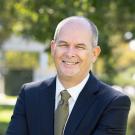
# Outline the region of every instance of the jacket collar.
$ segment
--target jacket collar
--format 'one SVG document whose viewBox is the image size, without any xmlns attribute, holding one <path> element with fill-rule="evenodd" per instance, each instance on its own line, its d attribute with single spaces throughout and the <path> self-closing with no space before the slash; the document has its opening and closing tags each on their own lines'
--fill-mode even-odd
<svg viewBox="0 0 135 135">
<path fill-rule="evenodd" d="M 98 94 L 99 88 L 98 90 L 99 85 L 99 81 L 95 78 L 93 74 L 90 71 L 90 75 L 89 79 L 86 84 L 84 88 L 80 94 L 77 100 L 71 113 L 69 118 L 65 129 L 65 133 L 63 134 L 68 135 L 74 135 L 77 130 L 77 128 L 82 120 L 85 116 L 88 111 L 91 107 L 95 100 L 96 96 L 97 92 Z"/>
<path fill-rule="evenodd" d="M 78 127 L 82 119 L 83 119 L 86 114 L 86 113 L 92 104 L 95 100 L 95 96 L 97 92 L 98 94 L 99 88 L 98 90 L 99 85 L 99 81 L 95 78 L 93 74 L 90 71 L 90 76 L 86 84 L 83 89 L 79 95 L 77 100 L 71 113 L 66 126 L 65 129 L 65 135 L 74 135 L 77 127 Z M 41 88 L 43 89 L 40 94 L 40 100 L 39 98 L 40 103 L 39 110 L 37 110 L 41 112 L 40 115 L 40 123 L 42 123 L 40 126 L 40 133 L 45 134 L 53 135 L 54 133 L 54 118 L 55 100 L 56 82 L 56 77 L 54 78 L 52 78 L 47 81 L 45 81 L 43 86 L 47 86 Z M 46 124 L 43 124 L 44 123 Z"/>
</svg>

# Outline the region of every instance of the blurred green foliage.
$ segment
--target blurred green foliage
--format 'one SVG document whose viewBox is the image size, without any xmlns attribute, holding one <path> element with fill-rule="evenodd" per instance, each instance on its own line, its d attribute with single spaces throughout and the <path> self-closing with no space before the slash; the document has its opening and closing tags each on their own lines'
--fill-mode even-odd
<svg viewBox="0 0 135 135">
<path fill-rule="evenodd" d="M 135 135 L 135 97 L 131 97 L 131 108 L 129 113 L 128 126 L 127 131 L 127 135 Z"/>
<path fill-rule="evenodd" d="M 135 80 L 133 79 L 135 75 L 135 52 L 129 49 L 128 45 L 129 41 L 135 37 L 135 24 L 134 26 L 135 18 L 135 12 L 134 8 L 135 2 L 134 0 L 103 0 L 105 1 L 97 0 L 60 0 L 0 0 L 0 47 L 5 40 L 12 34 L 22 35 L 22 36 L 45 43 L 53 39 L 53 35 L 55 28 L 59 21 L 66 17 L 74 15 L 82 15 L 87 17 L 95 22 L 98 27 L 99 31 L 99 44 L 102 50 L 101 56 L 94 67 L 94 70 L 101 79 L 111 84 L 115 84 L 123 86 L 127 85 L 131 85 L 135 86 Z M 17 53 L 10 52 L 6 54 L 6 64 L 11 68 L 18 69 L 22 68 L 25 69 L 29 69 L 33 67 L 36 68 L 38 64 L 36 59 L 38 58 L 37 54 Z M 132 102 L 132 107 L 129 119 L 128 135 L 134 135 L 135 133 L 134 129 L 135 117 L 135 101 L 133 97 Z M 7 117 L 0 115 L 0 135 L 3 135 L 3 132 L 7 126 L 7 121 L 9 121 L 9 117 Z M 1 111 L 6 111 L 11 113 L 12 108 L 6 106 L 0 106 L 0 110 L 0 114 L 7 114 Z M 130 39 L 125 39 L 124 36 L 126 32 L 131 32 L 133 37 Z"/>
<path fill-rule="evenodd" d="M 95 70 L 98 74 L 101 79 L 111 84 L 118 82 L 118 84 L 122 84 L 128 79 L 123 80 L 119 83 L 119 79 L 123 74 L 119 76 L 118 74 L 128 72 L 126 69 L 135 64 L 135 53 L 130 56 L 131 50 L 127 49 L 128 44 L 128 40 L 123 39 L 126 32 L 131 32 L 135 37 L 135 26 L 134 24 L 135 20 L 134 15 L 135 17 L 135 12 L 134 8 L 135 2 L 134 0 L 121 0 L 117 1 L 113 0 L 106 0 L 102 1 L 98 0 L 73 0 L 75 1 L 67 0 L 69 1 L 63 0 L 39 0 L 41 1 L 35 0 L 1 0 L 0 3 L 0 45 L 6 39 L 13 33 L 27 37 L 44 43 L 49 41 L 53 38 L 53 34 L 56 26 L 59 21 L 66 17 L 74 15 L 82 15 L 87 17 L 94 21 L 98 27 L 99 31 L 99 44 L 102 50 L 101 56 L 102 62 L 102 66 L 97 62 L 98 67 L 95 66 Z M 128 80 L 128 82 L 133 82 L 131 85 L 135 83 L 131 76 Z"/>
<path fill-rule="evenodd" d="M 27 52 L 20 52 L 12 51 L 9 51 L 5 52 L 5 63 L 7 67 L 7 68 L 14 69 L 33 69 L 37 68 L 39 64 L 38 61 L 39 57 L 38 53 L 33 52 L 35 53 L 29 52 L 31 53 Z"/>
</svg>

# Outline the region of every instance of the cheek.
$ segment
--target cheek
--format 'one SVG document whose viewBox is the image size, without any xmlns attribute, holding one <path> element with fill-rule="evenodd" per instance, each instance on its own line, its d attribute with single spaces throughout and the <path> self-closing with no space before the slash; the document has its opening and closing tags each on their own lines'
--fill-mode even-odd
<svg viewBox="0 0 135 135">
<path fill-rule="evenodd" d="M 87 52 L 82 52 L 84 53 L 80 53 L 80 58 L 81 56 L 82 60 L 86 61 L 90 61 L 91 58 L 91 56 L 92 58 L 91 53 Z"/>
<path fill-rule="evenodd" d="M 83 65 L 81 66 L 85 66 L 84 65 L 87 67 L 89 67 L 93 62 L 92 63 L 93 59 L 92 61 L 92 55 L 88 53 L 84 55 L 82 55 L 82 57 Z"/>
<path fill-rule="evenodd" d="M 54 52 L 54 56 L 53 56 L 55 60 L 56 61 L 62 60 L 61 59 L 64 54 L 62 50 L 61 52 L 61 50 L 56 48 L 56 50 Z"/>
</svg>

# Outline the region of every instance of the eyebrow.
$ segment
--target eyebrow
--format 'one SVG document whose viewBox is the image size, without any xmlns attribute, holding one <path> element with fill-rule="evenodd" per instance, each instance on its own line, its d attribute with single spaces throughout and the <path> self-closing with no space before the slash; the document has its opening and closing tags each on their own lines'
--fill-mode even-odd
<svg viewBox="0 0 135 135">
<path fill-rule="evenodd" d="M 61 40 L 57 42 L 59 43 L 63 43 L 70 44 L 68 42 Z M 78 43 L 75 45 L 78 45 L 83 46 L 81 45 L 86 46 L 86 44 L 82 43 Z"/>
<path fill-rule="evenodd" d="M 61 40 L 57 42 L 60 43 L 64 43 L 68 44 L 68 42 Z"/>
</svg>

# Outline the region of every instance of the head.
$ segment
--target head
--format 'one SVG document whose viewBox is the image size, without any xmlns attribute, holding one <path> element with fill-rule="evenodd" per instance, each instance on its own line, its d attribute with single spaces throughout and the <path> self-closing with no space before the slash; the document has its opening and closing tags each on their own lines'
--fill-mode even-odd
<svg viewBox="0 0 135 135">
<path fill-rule="evenodd" d="M 98 56 L 100 53 L 100 47 L 97 45 L 98 41 L 98 32 L 97 28 L 94 23 L 90 21 L 86 18 L 78 16 L 73 16 L 65 19 L 60 22 L 57 27 L 54 36 L 54 40 L 52 40 L 51 45 L 51 50 L 54 60 L 57 71 L 58 76 L 62 83 L 67 81 L 74 85 L 78 83 L 84 79 L 91 69 L 93 64 L 96 60 Z"/>
</svg>

